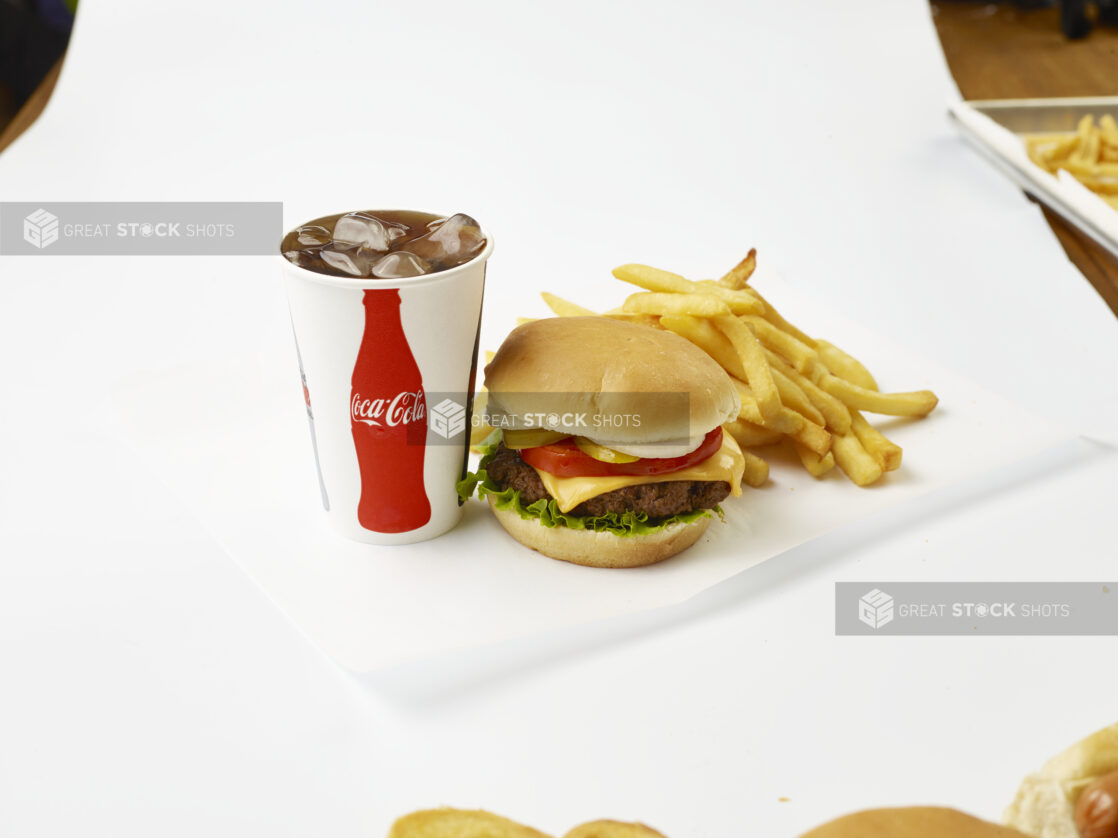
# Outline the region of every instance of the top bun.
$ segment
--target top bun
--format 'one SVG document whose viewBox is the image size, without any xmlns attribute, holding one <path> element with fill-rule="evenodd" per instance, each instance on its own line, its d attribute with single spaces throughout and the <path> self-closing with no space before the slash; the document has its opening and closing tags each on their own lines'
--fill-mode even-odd
<svg viewBox="0 0 1118 838">
<path fill-rule="evenodd" d="M 1074 811 L 1079 795 L 1098 778 L 1118 769 L 1118 723 L 1094 733 L 1050 760 L 1037 772 L 1026 777 L 1003 817 L 1006 823 L 1037 838 L 1080 838 L 1074 819 Z"/>
<path fill-rule="evenodd" d="M 582 414 L 586 425 L 574 426 L 547 421 L 535 425 L 574 433 L 607 445 L 688 444 L 691 451 L 711 429 L 737 417 L 741 404 L 734 384 L 722 367 L 694 344 L 669 331 L 603 317 L 559 317 L 534 321 L 514 328 L 484 371 L 490 406 L 511 416 Z M 617 419 L 624 416 L 637 417 L 636 423 Z"/>
<path fill-rule="evenodd" d="M 945 835 L 954 838 L 1024 838 L 1021 832 L 975 818 L 953 809 L 930 807 L 913 807 L 863 811 L 837 819 L 804 834 L 801 838 L 940 838 Z"/>
<path fill-rule="evenodd" d="M 563 838 L 666 838 L 661 833 L 639 822 L 631 823 L 608 820 L 601 820 L 583 824 L 568 832 Z"/>
<path fill-rule="evenodd" d="M 500 816 L 481 810 L 462 810 L 450 808 L 415 811 L 398 819 L 391 827 L 388 838 L 551 838 L 548 835 Z"/>
</svg>

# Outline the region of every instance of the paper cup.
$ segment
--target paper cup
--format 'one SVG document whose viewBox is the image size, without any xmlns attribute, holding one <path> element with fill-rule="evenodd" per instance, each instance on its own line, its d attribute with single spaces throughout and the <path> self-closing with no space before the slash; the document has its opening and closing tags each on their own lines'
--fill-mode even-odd
<svg viewBox="0 0 1118 838">
<path fill-rule="evenodd" d="M 418 277 L 386 280 L 330 276 L 299 267 L 280 255 L 299 359 L 323 506 L 332 528 L 348 538 L 375 544 L 402 544 L 431 539 L 453 528 L 463 515 L 455 487 L 466 471 L 486 262 L 493 249 L 493 238 L 485 230 L 486 246 L 476 258 L 455 268 Z"/>
</svg>

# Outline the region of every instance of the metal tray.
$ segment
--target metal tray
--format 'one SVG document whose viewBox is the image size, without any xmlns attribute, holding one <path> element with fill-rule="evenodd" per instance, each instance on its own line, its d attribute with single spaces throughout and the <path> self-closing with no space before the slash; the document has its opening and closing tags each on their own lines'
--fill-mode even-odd
<svg viewBox="0 0 1118 838">
<path fill-rule="evenodd" d="M 1101 116 L 1108 113 L 1118 120 L 1118 96 L 1112 97 L 1096 97 L 996 100 L 973 100 L 966 103 L 975 110 L 987 116 L 1007 129 L 1018 134 L 1027 134 L 1057 132 L 1074 132 L 1080 119 L 1086 115 Z"/>
<path fill-rule="evenodd" d="M 1107 113 L 1118 120 L 1118 96 L 1112 97 L 1092 97 L 965 101 L 949 108 L 949 115 L 964 137 L 999 169 L 1017 183 L 1030 195 L 1047 205 L 1118 258 L 1118 237 L 1091 220 L 1075 196 L 1053 188 L 1042 175 L 1044 170 L 1029 161 L 1011 159 L 986 137 L 959 118 L 959 110 L 968 108 L 986 117 L 1024 140 L 1026 134 L 1058 133 L 1075 132 L 1079 119 L 1089 114 L 1099 117 Z"/>
</svg>

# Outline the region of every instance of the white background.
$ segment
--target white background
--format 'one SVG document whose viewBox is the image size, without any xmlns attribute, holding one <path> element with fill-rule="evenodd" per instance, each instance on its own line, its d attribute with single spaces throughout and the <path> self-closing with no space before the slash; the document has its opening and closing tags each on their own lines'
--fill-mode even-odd
<svg viewBox="0 0 1118 838">
<path fill-rule="evenodd" d="M 285 344 L 289 326 L 275 265 L 266 259 L 0 258 L 0 357 L 4 358 L 0 500 L 0 835 L 383 835 L 395 815 L 434 804 L 487 807 L 556 833 L 592 817 L 642 818 L 672 836 L 790 835 L 857 806 L 927 802 L 955 805 L 995 819 L 1025 772 L 1077 737 L 1114 720 L 1114 639 L 833 638 L 833 581 L 906 579 L 1113 579 L 1118 337 L 1113 316 L 1065 258 L 1037 210 L 950 132 L 943 115 L 952 90 L 924 2 L 611 4 L 304 4 L 84 0 L 68 61 L 48 112 L 0 158 L 2 200 L 284 200 L 289 223 L 341 208 L 402 205 L 472 212 L 495 234 L 483 343 L 491 347 L 545 287 L 592 303 L 614 263 L 640 260 L 696 276 L 718 274 L 754 244 L 800 292 L 815 293 L 869 327 L 1092 439 L 805 544 L 681 607 L 359 680 L 331 665 L 247 581 L 154 475 L 93 429 L 107 386 L 130 374 Z"/>
</svg>

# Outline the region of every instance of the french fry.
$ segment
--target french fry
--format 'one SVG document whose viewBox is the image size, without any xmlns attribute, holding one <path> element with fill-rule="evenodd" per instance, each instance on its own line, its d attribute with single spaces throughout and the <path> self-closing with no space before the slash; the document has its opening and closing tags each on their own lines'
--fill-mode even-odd
<svg viewBox="0 0 1118 838">
<path fill-rule="evenodd" d="M 751 295 L 743 291 L 730 290 L 717 285 L 705 286 L 697 283 L 702 293 L 708 293 L 725 302 L 733 314 L 742 315 L 758 315 L 764 310 L 763 305 Z"/>
<path fill-rule="evenodd" d="M 772 351 L 766 351 L 766 356 L 773 368 L 782 372 L 797 384 L 824 418 L 826 427 L 840 433 L 849 433 L 851 420 L 849 410 L 840 399 L 822 389 L 809 379 L 794 369 Z"/>
<path fill-rule="evenodd" d="M 1085 175 L 1077 177 L 1085 186 L 1101 196 L 1118 195 L 1118 181 L 1110 177 L 1100 177 L 1093 175 Z"/>
<path fill-rule="evenodd" d="M 815 424 L 801 414 L 787 407 L 782 407 L 778 416 L 772 420 L 767 420 L 764 426 L 781 432 L 785 434 L 795 436 L 799 434 L 806 424 Z"/>
<path fill-rule="evenodd" d="M 821 425 L 825 424 L 825 419 L 799 386 L 781 371 L 770 366 L 772 374 L 782 401 L 785 405 L 799 413 L 809 420 Z"/>
<path fill-rule="evenodd" d="M 724 302 L 732 314 L 760 314 L 765 307 L 751 295 L 739 290 L 728 289 L 717 284 L 708 284 L 690 281 L 679 275 L 642 265 L 630 264 L 615 268 L 613 273 L 615 277 L 655 293 L 687 295 L 704 294 Z M 695 311 L 690 313 L 700 316 L 713 316 Z"/>
<path fill-rule="evenodd" d="M 820 478 L 832 470 L 836 465 L 833 453 L 829 450 L 822 456 L 798 442 L 793 442 L 792 445 L 805 469 L 815 478 Z"/>
<path fill-rule="evenodd" d="M 833 441 L 833 435 L 823 427 L 810 421 L 805 420 L 799 430 L 789 435 L 794 441 L 823 457 L 831 449 Z"/>
<path fill-rule="evenodd" d="M 839 399 L 816 385 L 811 381 L 802 377 L 795 380 L 820 413 L 825 417 L 824 426 L 830 430 L 840 433 L 848 433 L 851 423 L 849 408 Z"/>
<path fill-rule="evenodd" d="M 1117 204 L 1112 198 L 1118 195 L 1118 122 L 1109 114 L 1104 114 L 1096 124 L 1092 114 L 1081 117 L 1074 133 L 1025 135 L 1025 145 L 1029 158 L 1037 165 L 1054 175 L 1061 169 L 1070 173 L 1088 188 L 1113 205 Z"/>
<path fill-rule="evenodd" d="M 741 404 L 738 418 L 769 430 L 791 435 L 799 433 L 805 423 L 809 421 L 803 416 L 795 411 L 783 406 L 775 417 L 765 418 L 762 414 L 756 398 L 748 384 L 734 377 L 730 376 L 738 392 Z"/>
<path fill-rule="evenodd" d="M 838 466 L 857 486 L 867 486 L 879 480 L 883 473 L 883 469 L 876 459 L 868 453 L 854 434 L 833 434 L 832 439 L 831 451 Z"/>
<path fill-rule="evenodd" d="M 480 389 L 475 395 L 473 403 L 473 411 L 470 434 L 470 448 L 475 448 L 491 434 L 494 429 L 479 418 L 485 415 L 488 398 L 488 392 L 484 389 Z M 494 354 L 487 351 L 487 355 Z"/>
<path fill-rule="evenodd" d="M 717 317 L 723 315 L 730 316 L 730 309 L 727 303 L 711 295 L 691 293 L 639 292 L 625 299 L 623 310 L 630 313 L 663 315 L 687 315 L 699 317 Z"/>
<path fill-rule="evenodd" d="M 871 390 L 879 390 L 878 386 L 875 380 L 863 364 L 834 345 L 824 340 L 817 340 L 815 347 L 821 361 L 831 373 L 864 388 Z"/>
<path fill-rule="evenodd" d="M 752 488 L 759 488 L 767 482 L 769 475 L 769 465 L 765 460 L 750 452 L 742 450 L 742 454 L 745 462 L 745 466 L 742 481 Z"/>
<path fill-rule="evenodd" d="M 777 420 L 783 406 L 769 366 L 766 362 L 763 348 L 751 330 L 737 317 L 730 315 L 722 315 L 714 318 L 716 327 L 728 338 L 741 359 L 745 372 L 745 380 L 749 385 L 757 402 L 762 416 L 768 424 Z"/>
<path fill-rule="evenodd" d="M 1055 162 L 1066 158 L 1075 148 L 1079 141 L 1078 135 L 1074 134 L 1061 138 L 1054 138 L 1050 136 L 1040 135 L 1026 137 L 1026 143 L 1029 154 L 1033 161 L 1045 168 Z"/>
<path fill-rule="evenodd" d="M 880 414 L 903 416 L 925 416 L 938 405 L 938 399 L 933 392 L 927 390 L 897 393 L 881 393 L 863 388 L 835 376 L 828 374 L 822 377 L 819 383 L 819 387 L 852 408 Z"/>
<path fill-rule="evenodd" d="M 1082 159 L 1078 155 L 1067 158 L 1058 162 L 1057 167 L 1067 171 L 1075 176 L 1086 184 L 1087 180 L 1098 174 L 1095 165 Z"/>
<path fill-rule="evenodd" d="M 739 379 L 731 377 L 738 392 L 741 405 L 738 417 L 742 420 L 753 423 L 759 426 L 763 426 L 764 421 L 755 397 L 747 384 Z"/>
<path fill-rule="evenodd" d="M 724 429 L 735 439 L 742 448 L 759 447 L 774 444 L 781 441 L 784 436 L 781 432 L 761 427 L 753 423 L 738 419 L 724 425 Z"/>
<path fill-rule="evenodd" d="M 1096 160 L 1098 149 L 1098 134 L 1094 130 L 1094 121 L 1092 115 L 1086 115 L 1080 119 L 1077 132 L 1079 141 L 1077 147 L 1069 156 L 1069 162 L 1074 161 L 1086 164 Z"/>
<path fill-rule="evenodd" d="M 596 312 L 569 301 L 545 291 L 541 295 L 545 303 L 556 315 L 561 317 L 568 316 L 597 316 Z"/>
<path fill-rule="evenodd" d="M 516 317 L 516 325 L 524 325 L 535 321 L 540 318 L 520 317 Z"/>
<path fill-rule="evenodd" d="M 763 346 L 782 356 L 799 372 L 807 372 L 820 362 L 818 353 L 811 347 L 759 316 L 744 316 L 743 320 L 755 334 Z"/>
<path fill-rule="evenodd" d="M 729 289 L 738 290 L 744 289 L 756 267 L 756 249 L 751 249 L 745 258 L 726 274 L 718 280 L 718 284 Z"/>
<path fill-rule="evenodd" d="M 647 290 L 655 292 L 689 294 L 694 292 L 693 284 L 682 276 L 645 265 L 635 264 L 627 264 L 615 268 L 612 272 L 616 278 Z"/>
<path fill-rule="evenodd" d="M 881 465 L 884 471 L 892 471 L 900 468 L 902 457 L 902 448 L 891 441 L 869 423 L 858 410 L 851 410 L 852 430 L 865 450 Z"/>
<path fill-rule="evenodd" d="M 752 296 L 763 304 L 764 310 L 761 316 L 778 328 L 809 347 L 814 347 L 815 340 L 790 323 L 755 289 L 751 287 L 747 290 Z"/>
<path fill-rule="evenodd" d="M 749 283 L 756 267 L 756 252 L 752 249 L 744 259 L 718 280 L 691 281 L 680 275 L 636 263 L 615 268 L 614 276 L 644 290 L 629 296 L 621 307 L 602 312 L 604 316 L 674 332 L 704 351 L 730 375 L 740 398 L 739 414 L 723 428 L 744 450 L 783 442 L 793 447 L 804 468 L 817 478 L 838 467 L 858 486 L 868 486 L 901 464 L 903 450 L 868 423 L 861 411 L 904 416 L 925 416 L 939 400 L 930 390 L 883 394 L 865 365 L 828 341 L 814 339 L 789 322 Z M 1047 136 L 1027 139 L 1029 154 L 1039 165 L 1064 167 L 1081 174 L 1103 199 L 1118 207 L 1118 122 L 1108 117 L 1097 122 L 1083 120 L 1071 137 Z M 544 293 L 544 300 L 558 316 L 592 316 L 595 312 L 556 296 Z M 746 484 L 758 487 L 768 480 L 768 465 L 746 450 Z"/>
<path fill-rule="evenodd" d="M 710 321 L 686 315 L 665 315 L 660 318 L 660 325 L 691 341 L 702 349 L 723 367 L 731 376 L 741 379 L 746 377 L 746 372 L 739 356 L 727 337 L 717 330 Z"/>
</svg>

